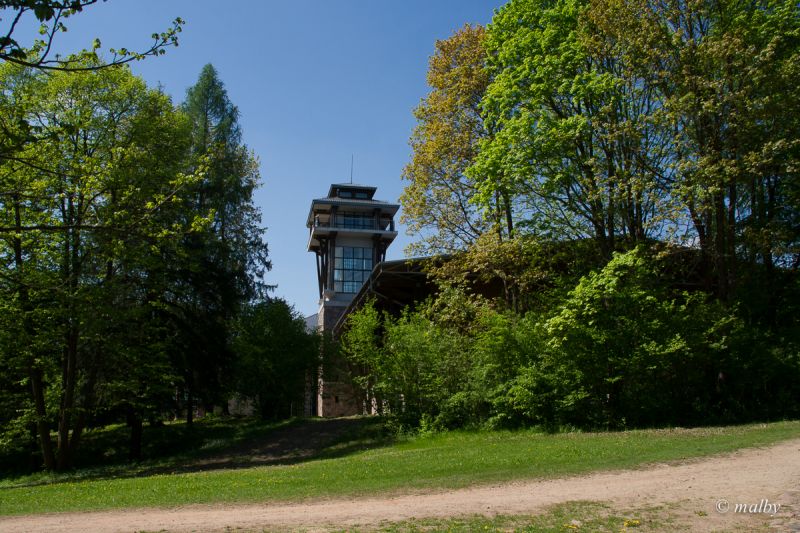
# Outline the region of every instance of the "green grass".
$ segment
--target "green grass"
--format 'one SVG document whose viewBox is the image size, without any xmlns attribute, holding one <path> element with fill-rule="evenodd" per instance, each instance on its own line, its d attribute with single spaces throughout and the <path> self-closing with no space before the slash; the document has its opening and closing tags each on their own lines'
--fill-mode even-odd
<svg viewBox="0 0 800 533">
<path fill-rule="evenodd" d="M 164 474 L 113 479 L 63 481 L 30 487 L 28 478 L 4 482 L 0 487 L 0 515 L 148 506 L 175 506 L 196 503 L 231 502 L 257 502 L 369 494 L 388 491 L 462 487 L 467 485 L 530 478 L 542 478 L 578 474 L 596 470 L 628 468 L 648 463 L 683 459 L 730 451 L 738 448 L 764 445 L 800 436 L 800 422 L 775 423 L 719 428 L 632 431 L 613 433 L 570 433 L 550 435 L 529 431 L 503 432 L 455 432 L 408 439 L 390 446 L 362 451 L 340 457 L 311 460 L 295 464 L 179 474 Z"/>
<path fill-rule="evenodd" d="M 177 466 L 193 459 L 206 457 L 253 440 L 265 438 L 276 429 L 288 427 L 298 423 L 298 418 L 276 422 L 267 422 L 254 418 L 239 418 L 206 416 L 195 421 L 194 426 L 189 428 L 184 421 L 166 422 L 156 426 L 145 425 L 142 442 L 142 462 L 132 465 L 128 460 L 128 450 L 130 430 L 125 424 L 113 424 L 100 428 L 89 429 L 84 434 L 74 462 L 82 477 L 93 475 L 122 475 L 148 467 L 162 467 Z M 0 472 L 5 472 L 2 478 L 14 476 L 21 478 L 38 469 L 32 466 L 30 452 L 19 450 L 0 457 Z M 27 481 L 38 477 L 44 480 L 55 480 L 66 476 L 39 473 L 27 477 Z M 41 458 L 37 455 L 33 462 L 41 465 Z M 74 477 L 76 473 L 68 473 L 66 477 Z"/>
<path fill-rule="evenodd" d="M 223 418 L 207 416 L 195 421 L 194 426 L 189 428 L 184 421 L 167 422 L 154 427 L 145 424 L 142 442 L 142 460 L 131 463 L 128 458 L 128 445 L 130 430 L 125 424 L 115 424 L 86 431 L 74 462 L 76 470 L 63 473 L 43 472 L 32 465 L 30 456 L 19 452 L 0 457 L 0 488 L 9 486 L 53 483 L 63 481 L 143 475 L 149 472 L 177 469 L 196 460 L 214 456 L 246 443 L 266 439 L 277 429 L 290 427 L 300 422 L 300 418 L 276 422 L 268 422 L 253 418 Z M 41 458 L 37 455 L 34 459 L 35 465 L 41 465 Z"/>
</svg>

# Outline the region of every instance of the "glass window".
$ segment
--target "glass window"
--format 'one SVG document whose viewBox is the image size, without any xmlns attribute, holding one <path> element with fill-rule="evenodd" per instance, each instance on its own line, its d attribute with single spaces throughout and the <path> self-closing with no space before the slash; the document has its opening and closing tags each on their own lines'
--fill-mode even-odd
<svg viewBox="0 0 800 533">
<path fill-rule="evenodd" d="M 364 247 L 354 247 L 338 246 L 335 248 L 334 269 L 334 289 L 336 292 L 349 293 L 355 293 L 359 291 L 362 285 L 368 278 L 372 269 L 372 249 Z"/>
<path fill-rule="evenodd" d="M 358 229 L 373 229 L 375 226 L 374 216 L 368 213 L 344 212 L 336 214 L 335 221 L 335 227 Z"/>
</svg>

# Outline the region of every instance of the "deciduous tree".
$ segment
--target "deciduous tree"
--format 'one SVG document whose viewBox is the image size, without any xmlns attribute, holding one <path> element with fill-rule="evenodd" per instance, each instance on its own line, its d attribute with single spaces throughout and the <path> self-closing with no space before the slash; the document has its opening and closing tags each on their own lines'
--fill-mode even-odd
<svg viewBox="0 0 800 533">
<path fill-rule="evenodd" d="M 182 234 L 202 226 L 203 216 L 176 217 L 174 203 L 195 178 L 180 171 L 186 169 L 187 133 L 166 95 L 150 90 L 126 68 L 104 69 L 82 73 L 34 73 L 12 65 L 2 66 L 2 119 L 22 115 L 24 125 L 37 131 L 38 142 L 23 145 L 0 164 L 0 246 L 2 290 L 17 310 L 14 328 L 20 335 L 2 349 L 26 372 L 25 380 L 29 383 L 45 467 L 67 469 L 82 432 L 96 405 L 99 383 L 110 380 L 115 359 L 122 354 L 107 349 L 114 344 L 101 336 L 125 329 L 123 308 L 151 304 L 145 285 L 157 251 L 176 247 Z M 49 425 L 55 420 L 58 433 L 57 452 L 52 449 Z"/>
<path fill-rule="evenodd" d="M 97 53 L 101 46 L 99 40 L 95 39 L 91 46 L 84 50 L 64 56 L 51 54 L 58 34 L 67 31 L 65 23 L 69 18 L 81 13 L 84 9 L 99 3 L 99 0 L 0 0 L 0 21 L 6 20 L 0 31 L 0 60 L 27 67 L 45 70 L 76 71 L 96 70 L 143 59 L 149 56 L 162 55 L 168 46 L 177 46 L 177 37 L 180 32 L 183 21 L 179 18 L 175 19 L 171 28 L 164 32 L 152 34 L 153 44 L 140 52 L 124 48 L 109 50 L 112 56 L 107 62 L 98 62 Z M 20 23 L 32 15 L 40 24 L 38 36 L 27 44 L 20 41 L 17 34 Z"/>
<path fill-rule="evenodd" d="M 436 42 L 436 51 L 430 60 L 427 81 L 432 90 L 414 111 L 417 124 L 411 137 L 412 159 L 403 170 L 403 178 L 409 181 L 401 197 L 403 208 L 402 220 L 408 224 L 409 231 L 421 236 L 411 247 L 409 252 L 417 254 L 449 252 L 462 249 L 471 244 L 494 223 L 500 228 L 508 228 L 504 219 L 497 220 L 499 212 L 495 201 L 489 220 L 485 219 L 473 199 L 477 191 L 474 181 L 466 176 L 465 171 L 474 161 L 480 140 L 488 135 L 478 108 L 490 79 L 485 68 L 486 54 L 484 47 L 485 30 L 480 26 L 466 25 L 450 38 Z"/>
</svg>

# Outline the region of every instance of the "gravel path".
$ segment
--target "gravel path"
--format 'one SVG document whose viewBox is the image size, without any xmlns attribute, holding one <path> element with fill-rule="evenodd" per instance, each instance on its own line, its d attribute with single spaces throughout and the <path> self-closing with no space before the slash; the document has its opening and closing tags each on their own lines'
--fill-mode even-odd
<svg viewBox="0 0 800 533">
<path fill-rule="evenodd" d="M 764 448 L 747 449 L 733 453 L 679 463 L 651 465 L 640 469 L 607 472 L 558 479 L 520 482 L 437 492 L 409 493 L 354 499 L 337 499 L 289 504 L 203 505 L 166 509 L 141 509 L 20 516 L 0 519 L 0 531 L 97 532 L 150 531 L 214 531 L 236 528 L 247 530 L 297 530 L 319 531 L 334 527 L 368 526 L 413 518 L 508 514 L 512 515 L 541 513 L 552 504 L 583 500 L 608 502 L 617 509 L 632 510 L 665 505 L 673 519 L 678 516 L 675 528 L 697 531 L 740 530 L 768 527 L 783 531 L 800 531 L 800 438 Z M 749 514 L 733 512 L 737 503 L 758 504 L 764 500 L 782 505 L 778 512 Z"/>
</svg>

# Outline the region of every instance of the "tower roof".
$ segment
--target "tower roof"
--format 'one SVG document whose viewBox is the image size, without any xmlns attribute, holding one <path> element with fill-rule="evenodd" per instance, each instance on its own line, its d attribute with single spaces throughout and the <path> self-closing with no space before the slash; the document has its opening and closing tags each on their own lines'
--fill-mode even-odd
<svg viewBox="0 0 800 533">
<path fill-rule="evenodd" d="M 311 205 L 307 219 L 307 227 L 311 227 L 314 222 L 315 215 L 322 213 L 330 212 L 333 205 L 344 209 L 352 208 L 358 211 L 368 209 L 379 209 L 382 214 L 392 217 L 398 212 L 401 205 L 373 199 L 377 188 L 373 186 L 345 183 L 335 183 L 331 185 L 327 197 L 313 199 Z"/>
<path fill-rule="evenodd" d="M 372 199 L 377 187 L 364 185 L 348 183 L 335 183 L 330 186 L 328 194 L 328 198 L 342 197 L 341 192 L 350 193 L 350 197 L 356 198 L 355 193 L 360 192 L 364 193 L 364 198 L 360 199 Z"/>
</svg>

